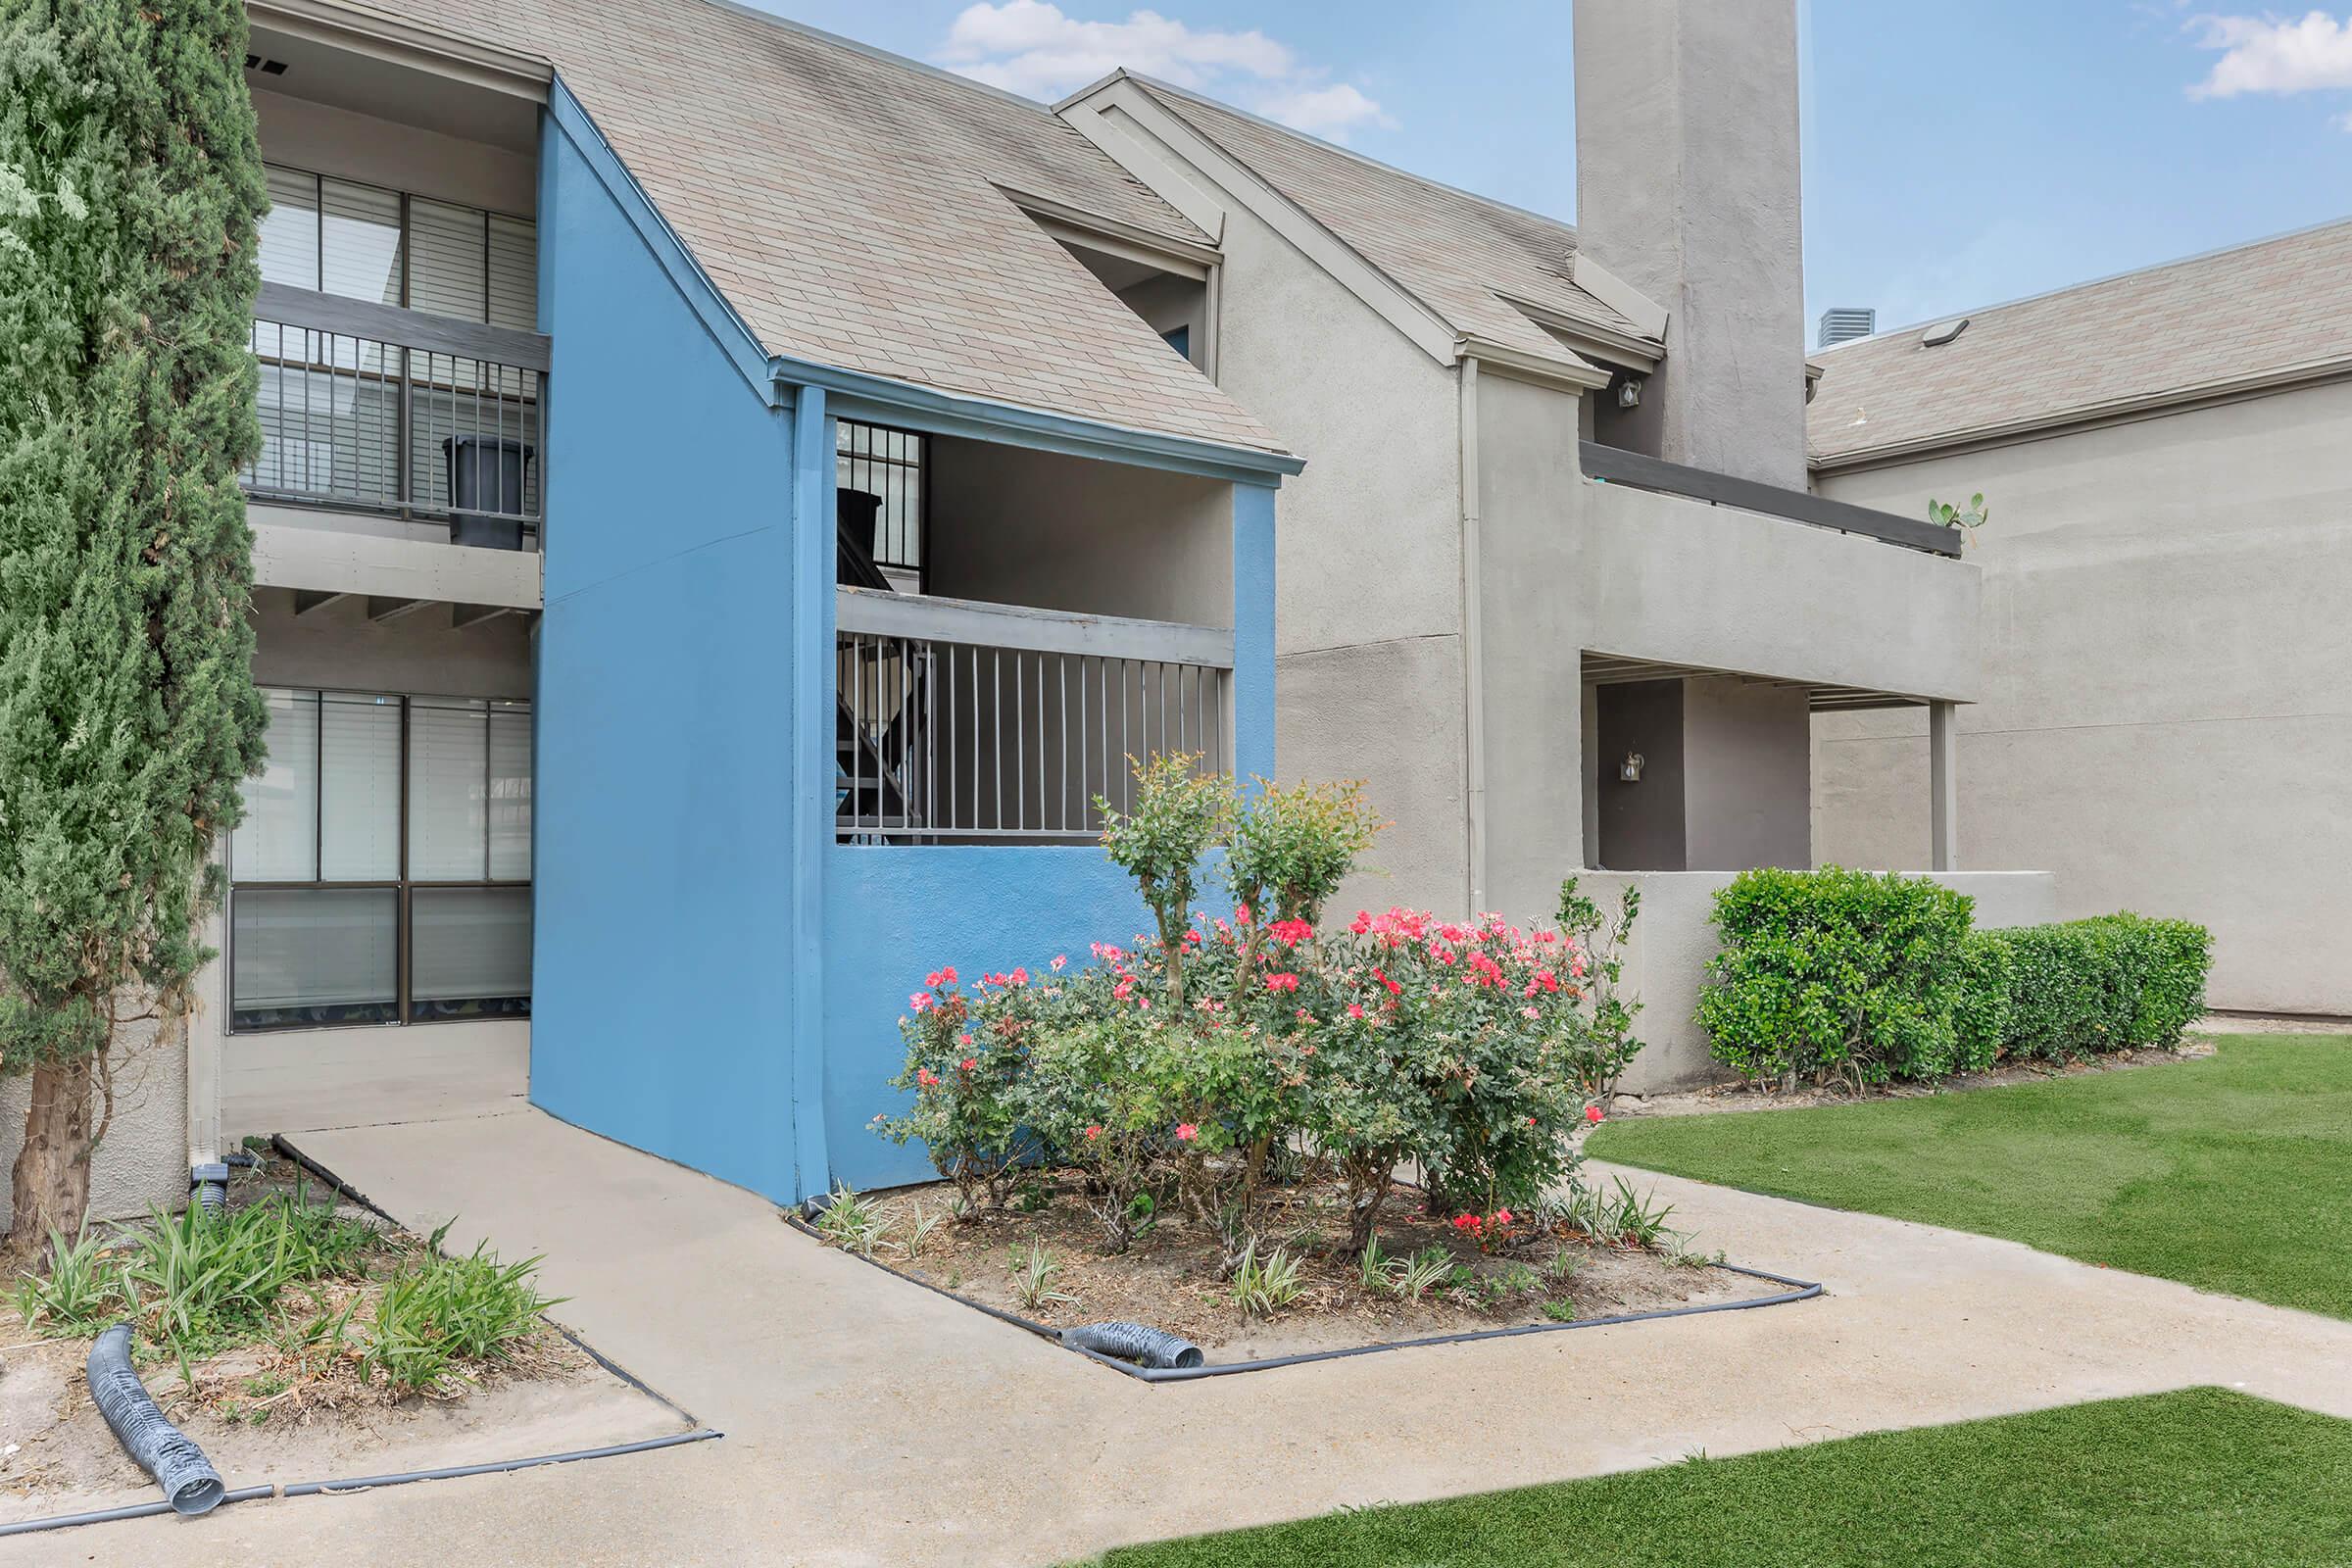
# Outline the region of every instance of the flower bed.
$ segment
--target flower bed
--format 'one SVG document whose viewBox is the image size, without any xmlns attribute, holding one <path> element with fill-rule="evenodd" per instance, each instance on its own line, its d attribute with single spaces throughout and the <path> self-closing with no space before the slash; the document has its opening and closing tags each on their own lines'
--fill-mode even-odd
<svg viewBox="0 0 2352 1568">
<path fill-rule="evenodd" d="M 1129 1316 L 1247 1359 L 1277 1344 L 1335 1348 L 1439 1333 L 1568 1323 L 1600 1314 L 1718 1303 L 1744 1291 L 1732 1277 L 1697 1267 L 1644 1199 L 1624 1187 L 1597 1194 L 1578 1180 L 1578 1135 L 1603 1118 L 1618 1076 L 1637 1051 L 1633 1007 L 1615 996 L 1619 953 L 1638 911 L 1632 896 L 1612 919 L 1564 884 L 1556 924 L 1523 929 L 1494 914 L 1457 922 L 1408 908 L 1359 912 L 1341 929 L 1323 930 L 1322 908 L 1376 830 L 1354 788 L 1255 789 L 1247 799 L 1178 757 L 1140 766 L 1134 813 L 1105 812 L 1105 852 L 1135 878 L 1154 933 L 971 978 L 947 967 L 925 975 L 903 1019 L 905 1109 L 873 1118 L 880 1135 L 923 1144 L 944 1181 L 939 1193 L 875 1201 L 837 1193 L 816 1223 L 827 1239 L 1044 1326 Z M 1195 908 L 1199 867 L 1215 863 L 1233 899 L 1227 915 Z"/>
<path fill-rule="evenodd" d="M 87 1388 L 83 1367 L 95 1337 L 115 1322 L 131 1325 L 133 1363 L 166 1415 L 195 1441 L 233 1489 L 376 1475 L 663 1438 L 681 1427 L 677 1412 L 613 1376 L 543 1315 L 552 1302 L 536 1290 L 536 1259 L 508 1263 L 481 1250 L 454 1256 L 307 1181 L 284 1160 L 269 1157 L 259 1170 L 234 1174 L 223 1217 L 191 1211 L 122 1226 L 94 1226 L 0 1296 L 0 1525 L 159 1502 L 159 1493 L 108 1428 Z"/>
<path fill-rule="evenodd" d="M 1217 1229 L 1178 1214 L 1152 1224 L 1123 1253 L 1106 1253 L 1082 1189 L 1068 1177 L 1041 1173 L 1006 1205 L 961 1225 L 949 1218 L 955 1190 L 946 1184 L 871 1198 L 853 1195 L 816 1219 L 818 1235 L 922 1284 L 1052 1330 L 1103 1321 L 1142 1321 L 1200 1345 L 1213 1367 L 1458 1335 L 1613 1320 L 1628 1315 L 1726 1306 L 1781 1294 L 1780 1286 L 1718 1265 L 1662 1229 L 1663 1207 L 1639 1190 L 1607 1190 L 1604 1205 L 1635 1210 L 1634 1227 L 1613 1241 L 1597 1240 L 1557 1210 L 1513 1219 L 1482 1244 L 1466 1227 L 1428 1213 L 1421 1191 L 1398 1183 L 1385 1206 L 1380 1245 L 1367 1264 L 1346 1250 L 1348 1191 L 1329 1179 L 1278 1180 L 1260 1197 L 1257 1247 L 1250 1270 L 1224 1274 L 1225 1243 Z"/>
</svg>

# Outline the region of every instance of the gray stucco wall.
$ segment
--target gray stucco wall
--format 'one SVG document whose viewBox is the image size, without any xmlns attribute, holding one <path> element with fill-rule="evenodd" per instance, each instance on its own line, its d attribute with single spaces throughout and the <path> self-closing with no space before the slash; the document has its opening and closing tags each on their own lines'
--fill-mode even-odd
<svg viewBox="0 0 2352 1568">
<path fill-rule="evenodd" d="M 1711 921 L 1714 893 L 1733 879 L 1729 872 L 1627 873 L 1592 871 L 1581 877 L 1582 891 L 1612 911 L 1629 883 L 1641 886 L 1642 906 L 1627 951 L 1620 994 L 1639 998 L 1642 1004 L 1634 1032 L 1645 1044 L 1621 1084 L 1629 1093 L 1647 1094 L 1721 1080 L 1730 1076 L 1711 1056 L 1707 1035 L 1694 1016 L 1706 964 L 1720 947 Z M 2056 893 L 2051 876 L 2040 871 L 1945 874 L 1936 879 L 1976 899 L 1975 925 L 1985 928 L 2035 923 L 2055 917 Z"/>
<path fill-rule="evenodd" d="M 1747 682 L 1732 676 L 1686 680 L 1683 707 L 1683 771 L 1688 870 L 1735 870 L 1757 866 L 1810 866 L 1810 717 L 1808 694 L 1802 689 Z"/>
<path fill-rule="evenodd" d="M 1591 595 L 1588 648 L 1623 657 L 1666 661 L 1727 671 L 1966 702 L 1980 695 L 1980 572 L 1970 564 L 1827 529 L 1680 498 L 1587 481 L 1566 499 L 1582 513 L 1584 588 Z"/>
<path fill-rule="evenodd" d="M 1278 499 L 1278 759 L 1285 779 L 1365 779 L 1369 801 L 1392 825 L 1335 904 L 1379 906 L 1400 902 L 1457 910 L 1466 904 L 1466 866 L 1458 412 L 1456 373 L 1434 361 L 1246 210 L 1227 205 L 1217 362 L 1222 385 L 1307 460 L 1304 472 L 1286 481 Z"/>
<path fill-rule="evenodd" d="M 178 1045 L 158 1045 L 152 1023 L 133 1026 L 112 1055 L 116 1102 L 114 1120 L 93 1157 L 90 1215 L 95 1220 L 142 1216 L 152 1206 L 178 1208 L 188 1193 L 188 1145 L 186 1137 L 186 1054 Z M 0 1078 L 0 1235 L 12 1225 L 12 1196 L 7 1175 L 22 1149 L 30 1089 L 28 1076 Z M 94 1098 L 93 1118 L 100 1113 Z"/>
<path fill-rule="evenodd" d="M 934 594 L 997 603 L 1227 627 L 1232 623 L 1232 495 L 1226 482 L 991 443 L 934 436 L 930 448 L 926 589 Z"/>
<path fill-rule="evenodd" d="M 1689 864 L 1685 815 L 1684 718 L 1685 683 L 1679 679 L 1609 684 L 1595 688 L 1597 757 L 1590 778 L 1596 801 L 1596 855 L 1586 863 L 1626 869 L 1682 870 Z M 1633 755 L 1642 758 L 1641 777 L 1630 781 L 1623 777 L 1623 764 Z"/>
<path fill-rule="evenodd" d="M 1671 461 L 1800 489 L 1804 482 L 1802 282 L 1795 7 L 1790 0 L 1576 0 L 1574 20 L 1579 244 L 1593 258 L 1668 311 L 1667 359 L 1620 436 Z"/>
<path fill-rule="evenodd" d="M 1566 392 L 1494 374 L 1482 368 L 1476 378 L 1481 674 L 1486 832 L 1482 906 L 1523 922 L 1550 915 L 1563 871 L 1583 858 L 1582 660 L 1589 615 L 1581 535 L 1564 504 L 1580 487 L 1576 448 L 1580 398 Z"/>
<path fill-rule="evenodd" d="M 1994 518 L 1970 556 L 1984 568 L 1983 701 L 1959 710 L 1959 863 L 2043 865 L 2057 871 L 2061 911 L 2068 917 L 2124 907 L 2201 920 L 2217 934 L 2211 1002 L 2238 1009 L 2352 1014 L 2352 710 L 2345 678 L 2352 657 L 2352 385 L 2335 384 L 1892 467 L 1821 476 L 1822 493 L 1916 515 L 1927 500 L 1985 492 Z M 1825 860 L 1917 866 L 1927 858 L 1925 724 L 1916 715 L 1828 715 L 1818 722 L 1817 852 Z"/>
<path fill-rule="evenodd" d="M 530 154 L 447 135 L 258 88 L 253 94 L 263 154 L 268 160 L 307 171 L 513 215 L 532 216 L 537 208 L 536 159 Z"/>
</svg>

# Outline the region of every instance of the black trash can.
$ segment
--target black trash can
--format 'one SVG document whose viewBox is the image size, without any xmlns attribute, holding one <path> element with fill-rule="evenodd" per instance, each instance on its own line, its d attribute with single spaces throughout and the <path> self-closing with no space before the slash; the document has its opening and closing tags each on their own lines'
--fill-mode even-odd
<svg viewBox="0 0 2352 1568">
<path fill-rule="evenodd" d="M 461 434 L 441 441 L 450 479 L 453 544 L 519 551 L 522 547 L 523 493 L 526 469 L 535 458 L 535 449 L 520 440 Z"/>
</svg>

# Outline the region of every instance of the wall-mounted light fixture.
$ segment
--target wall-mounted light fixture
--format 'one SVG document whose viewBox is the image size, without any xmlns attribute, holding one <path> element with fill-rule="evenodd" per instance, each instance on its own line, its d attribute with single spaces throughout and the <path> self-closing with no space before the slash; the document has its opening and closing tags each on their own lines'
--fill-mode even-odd
<svg viewBox="0 0 2352 1568">
<path fill-rule="evenodd" d="M 1631 784 L 1640 782 L 1645 765 L 1645 759 L 1641 753 L 1629 752 L 1619 766 L 1620 781 Z"/>
<path fill-rule="evenodd" d="M 1641 399 L 1642 382 L 1641 377 L 1629 375 L 1620 380 L 1615 394 L 1619 408 L 1629 410 L 1638 406 Z"/>
</svg>

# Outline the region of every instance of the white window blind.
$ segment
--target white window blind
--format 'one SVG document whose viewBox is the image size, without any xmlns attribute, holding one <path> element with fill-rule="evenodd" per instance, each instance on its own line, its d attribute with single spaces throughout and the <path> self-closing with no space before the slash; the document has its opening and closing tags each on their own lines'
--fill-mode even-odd
<svg viewBox="0 0 2352 1568">
<path fill-rule="evenodd" d="M 323 749 L 320 802 L 321 881 L 391 881 L 400 878 L 400 702 L 399 698 L 328 693 L 321 699 Z"/>
<path fill-rule="evenodd" d="M 488 216 L 487 281 L 488 321 L 492 324 L 523 330 L 537 331 L 537 252 L 535 223 L 493 214 Z"/>
<path fill-rule="evenodd" d="M 478 210 L 412 197 L 411 204 L 412 268 L 409 304 L 415 309 L 474 320 L 487 319 L 487 253 L 486 215 Z"/>
<path fill-rule="evenodd" d="M 319 285 L 319 225 L 318 177 L 308 173 L 271 166 L 265 170 L 271 208 L 259 224 L 259 260 L 264 280 L 315 291 Z"/>
<path fill-rule="evenodd" d="M 412 881 L 480 881 L 487 876 L 487 704 L 419 698 L 412 702 L 410 718 L 409 874 Z"/>
<path fill-rule="evenodd" d="M 322 238 L 319 281 L 315 286 L 322 292 L 381 304 L 399 305 L 401 285 L 401 254 L 400 200 L 396 192 L 335 179 L 321 180 Z"/>
<path fill-rule="evenodd" d="M 528 888 L 418 888 L 413 893 L 411 996 L 417 1003 L 529 996 L 531 975 L 531 896 Z"/>
<path fill-rule="evenodd" d="M 264 773 L 243 783 L 245 815 L 231 836 L 231 858 L 234 874 L 239 881 L 312 881 L 318 876 L 318 696 L 314 692 L 266 691 L 268 761 Z"/>
<path fill-rule="evenodd" d="M 396 1004 L 398 893 L 395 889 L 250 889 L 237 892 L 232 906 L 233 1005 L 238 1010 L 340 1007 Z"/>
<path fill-rule="evenodd" d="M 525 702 L 265 690 L 270 754 L 265 774 L 246 785 L 247 815 L 233 835 L 230 959 L 232 1026 L 240 1029 L 325 1026 L 527 1014 L 530 991 L 532 751 L 531 707 Z M 487 888 L 433 885 L 486 881 L 510 884 Z"/>
<path fill-rule="evenodd" d="M 531 876 L 533 768 L 531 712 L 525 706 L 504 703 L 491 705 L 488 715 L 489 774 L 490 778 L 488 876 L 495 881 L 522 881 Z"/>
</svg>

